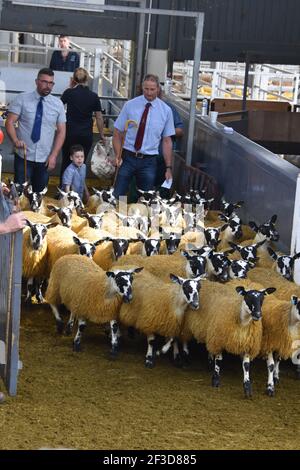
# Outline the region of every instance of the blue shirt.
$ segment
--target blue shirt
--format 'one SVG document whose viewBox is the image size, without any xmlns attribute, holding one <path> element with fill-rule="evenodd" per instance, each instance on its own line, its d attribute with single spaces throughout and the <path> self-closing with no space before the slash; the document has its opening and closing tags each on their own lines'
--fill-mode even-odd
<svg viewBox="0 0 300 470">
<path fill-rule="evenodd" d="M 144 136 L 142 146 L 139 152 L 149 155 L 158 155 L 159 151 L 159 146 L 161 138 L 171 136 L 175 134 L 174 122 L 171 108 L 160 99 L 157 98 L 151 102 L 151 106 L 147 118 Z M 124 144 L 124 149 L 135 152 L 134 145 L 139 124 L 147 102 L 146 98 L 142 95 L 125 103 L 114 125 L 120 132 L 124 132 L 127 121 L 132 120 L 129 124 Z"/>
<path fill-rule="evenodd" d="M 50 63 L 49 67 L 53 70 L 60 71 L 65 71 L 72 72 L 77 68 L 79 67 L 80 62 L 78 53 L 74 51 L 70 51 L 65 59 L 63 57 L 61 53 L 62 52 L 58 50 L 53 52 Z"/>
<path fill-rule="evenodd" d="M 16 114 L 18 117 L 18 126 L 16 132 L 18 139 L 24 141 L 26 145 L 27 155 L 27 160 L 40 163 L 45 162 L 51 152 L 54 140 L 57 123 L 66 123 L 66 114 L 61 100 L 55 97 L 50 94 L 44 97 L 43 102 L 43 113 L 40 140 L 35 143 L 31 140 L 31 135 L 35 118 L 37 106 L 41 97 L 36 90 L 32 92 L 21 93 L 15 97 L 9 106 L 9 112 Z M 18 155 L 23 158 L 23 150 L 19 148 L 15 150 Z"/>
<path fill-rule="evenodd" d="M 72 190 L 76 191 L 82 199 L 85 185 L 86 171 L 86 166 L 84 163 L 81 167 L 77 167 L 73 162 L 64 170 L 62 181 L 63 187 L 66 185 L 70 185 Z"/>
</svg>

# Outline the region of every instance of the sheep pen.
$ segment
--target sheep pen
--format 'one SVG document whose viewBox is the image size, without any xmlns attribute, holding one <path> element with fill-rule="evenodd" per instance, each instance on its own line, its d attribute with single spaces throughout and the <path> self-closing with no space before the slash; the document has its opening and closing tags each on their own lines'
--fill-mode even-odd
<svg viewBox="0 0 300 470">
<path fill-rule="evenodd" d="M 266 377 L 265 361 L 257 359 L 253 362 L 253 399 L 246 403 L 241 393 L 241 367 L 239 357 L 224 355 L 224 371 L 221 390 L 211 388 L 211 372 L 207 370 L 207 352 L 197 344 L 192 347 L 192 362 L 189 368 L 179 369 L 172 367 L 168 357 L 161 357 L 159 367 L 149 370 L 144 367 L 145 339 L 142 335 L 131 339 L 124 335 L 121 353 L 115 362 L 108 359 L 108 339 L 99 326 L 90 324 L 85 333 L 85 338 L 82 353 L 73 353 L 70 347 L 70 337 L 58 336 L 53 327 L 53 315 L 48 306 L 35 304 L 29 307 L 22 305 L 20 339 L 20 357 L 24 368 L 19 372 L 18 391 L 16 398 L 6 397 L 6 401 L 0 405 L 0 420 L 2 427 L 0 449 L 36 449 L 42 447 L 64 447 L 78 449 L 283 449 L 298 449 L 300 434 L 298 406 L 300 395 L 299 383 L 295 379 L 294 366 L 288 361 L 281 365 L 281 383 L 274 398 L 270 399 L 265 393 Z M 0 390 L 6 392 L 1 381 Z"/>
</svg>

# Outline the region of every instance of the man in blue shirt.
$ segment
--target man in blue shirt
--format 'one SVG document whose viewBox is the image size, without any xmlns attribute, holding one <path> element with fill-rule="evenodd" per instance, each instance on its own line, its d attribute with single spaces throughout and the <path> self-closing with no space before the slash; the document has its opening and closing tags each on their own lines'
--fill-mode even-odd
<svg viewBox="0 0 300 470">
<path fill-rule="evenodd" d="M 157 160 L 159 153 L 159 145 L 162 138 L 162 150 L 166 166 L 165 179 L 169 180 L 172 179 L 172 141 L 171 136 L 175 135 L 175 131 L 173 117 L 171 108 L 162 101 L 158 96 L 160 89 L 160 85 L 158 77 L 149 73 L 143 80 L 143 95 L 137 97 L 127 102 L 123 107 L 115 123 L 113 138 L 113 145 L 116 157 L 116 164 L 119 169 L 115 185 L 114 192 L 115 198 L 127 194 L 131 179 L 135 176 L 138 188 L 147 191 L 154 188 L 157 168 Z"/>
<path fill-rule="evenodd" d="M 59 51 L 54 51 L 52 55 L 49 67 L 51 70 L 74 72 L 73 71 L 80 66 L 80 62 L 78 52 L 68 50 L 70 47 L 70 42 L 68 36 L 60 35 L 59 38 L 59 47 L 65 50 Z"/>
</svg>

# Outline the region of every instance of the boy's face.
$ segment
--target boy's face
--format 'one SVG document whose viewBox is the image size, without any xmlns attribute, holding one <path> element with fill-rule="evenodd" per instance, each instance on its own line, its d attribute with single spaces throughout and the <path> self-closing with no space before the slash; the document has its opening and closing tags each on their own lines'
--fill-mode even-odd
<svg viewBox="0 0 300 470">
<path fill-rule="evenodd" d="M 74 153 L 70 156 L 71 161 L 78 167 L 81 167 L 83 165 L 84 161 L 84 152 L 82 151 L 78 151 Z"/>
</svg>

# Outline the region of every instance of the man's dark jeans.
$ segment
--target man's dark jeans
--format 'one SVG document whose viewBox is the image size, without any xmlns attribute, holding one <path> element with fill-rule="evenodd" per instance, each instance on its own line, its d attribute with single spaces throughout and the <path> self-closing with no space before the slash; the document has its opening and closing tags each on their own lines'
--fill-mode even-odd
<svg viewBox="0 0 300 470">
<path fill-rule="evenodd" d="M 40 192 L 48 185 L 49 175 L 45 163 L 38 163 L 27 160 L 26 165 L 27 181 L 31 182 L 33 192 Z M 14 174 L 15 172 L 14 180 L 16 183 L 23 184 L 25 181 L 25 176 L 24 159 L 19 156 L 20 155 L 15 154 L 14 163 Z"/>
<path fill-rule="evenodd" d="M 114 196 L 117 197 L 126 195 L 128 191 L 131 179 L 135 176 L 137 188 L 146 191 L 154 189 L 157 167 L 157 156 L 151 156 L 144 158 L 137 158 L 128 154 L 125 150 L 123 156 L 123 162 L 119 170 L 114 190 Z"/>
</svg>

